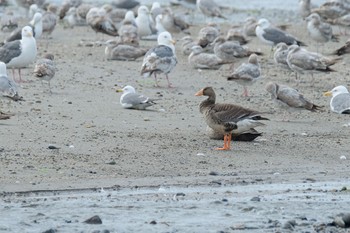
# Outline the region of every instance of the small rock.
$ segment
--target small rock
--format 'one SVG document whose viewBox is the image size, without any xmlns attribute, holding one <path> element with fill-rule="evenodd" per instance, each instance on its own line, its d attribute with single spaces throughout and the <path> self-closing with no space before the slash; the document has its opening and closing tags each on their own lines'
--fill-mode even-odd
<svg viewBox="0 0 350 233">
<path fill-rule="evenodd" d="M 48 148 L 49 149 L 61 149 L 58 147 L 53 145 L 49 145 Z"/>
<path fill-rule="evenodd" d="M 308 136 L 308 134 L 304 132 L 300 134 L 303 136 Z"/>
<path fill-rule="evenodd" d="M 341 161 L 342 160 L 346 160 L 347 159 L 346 156 L 342 155 L 343 156 L 340 156 Z"/>
<path fill-rule="evenodd" d="M 155 225 L 158 223 L 154 220 L 153 220 L 148 224 Z"/>
<path fill-rule="evenodd" d="M 112 162 L 107 162 L 106 164 L 112 165 L 116 165 L 116 162 L 114 161 L 110 161 Z"/>
<path fill-rule="evenodd" d="M 212 171 L 208 173 L 210 174 L 208 175 L 217 176 L 220 174 L 218 172 Z"/>
<path fill-rule="evenodd" d="M 101 218 L 97 215 L 94 216 L 84 221 L 84 223 L 91 224 L 102 224 L 102 222 Z"/>
<path fill-rule="evenodd" d="M 259 197 L 253 197 L 253 199 L 252 197 L 250 201 L 259 202 L 261 201 L 261 198 Z"/>
<path fill-rule="evenodd" d="M 205 156 L 205 154 L 203 153 L 197 153 L 197 156 Z"/>
<path fill-rule="evenodd" d="M 144 121 L 150 121 L 150 118 L 144 118 Z"/>
<path fill-rule="evenodd" d="M 182 193 L 176 193 L 176 196 L 185 196 L 185 194 L 181 192 Z"/>
<path fill-rule="evenodd" d="M 293 230 L 296 225 L 296 221 L 294 220 L 290 220 L 288 221 L 283 225 L 283 229 L 288 229 Z"/>
<path fill-rule="evenodd" d="M 56 229 L 52 229 L 51 227 L 51 229 L 41 232 L 44 233 L 55 233 L 58 231 Z"/>
</svg>

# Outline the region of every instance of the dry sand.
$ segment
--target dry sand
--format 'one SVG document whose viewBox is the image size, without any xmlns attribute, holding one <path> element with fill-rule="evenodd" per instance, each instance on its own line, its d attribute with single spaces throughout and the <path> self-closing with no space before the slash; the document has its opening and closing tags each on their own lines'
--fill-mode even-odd
<svg viewBox="0 0 350 233">
<path fill-rule="evenodd" d="M 48 89 L 31 75 L 33 66 L 23 71 L 24 79 L 32 82 L 20 84 L 20 93 L 25 101 L 6 104 L 4 110 L 17 114 L 9 120 L 1 121 L 0 158 L 0 188 L 2 199 L 0 214 L 0 232 L 40 232 L 51 228 L 63 232 L 103 232 L 104 228 L 112 232 L 229 232 L 239 229 L 246 232 L 274 232 L 282 229 L 286 221 L 295 220 L 300 231 L 315 231 L 315 226 L 330 222 L 337 213 L 348 211 L 350 201 L 349 192 L 342 187 L 349 187 L 349 159 L 340 159 L 341 155 L 350 158 L 349 117 L 329 112 L 329 98 L 321 96 L 323 92 L 341 84 L 350 86 L 348 65 L 349 57 L 334 66 L 336 73 L 316 75 L 316 85 L 311 87 L 310 76 L 301 76 L 304 81 L 298 88 L 305 96 L 316 104 L 324 106 L 324 110 L 316 113 L 307 111 L 290 113 L 288 122 L 282 122 L 283 111 L 274 105 L 264 87 L 269 80 L 295 87 L 293 76 L 274 66 L 269 46 L 263 45 L 254 37 L 247 46 L 263 51 L 265 55 L 259 58 L 262 66 L 263 78 L 250 88 L 251 98 L 241 97 L 242 88 L 233 82 L 227 82 L 223 75 L 228 73 L 228 65 L 217 71 L 209 70 L 198 71 L 188 66 L 187 57 L 181 54 L 180 42 L 177 46 L 178 65 L 169 76 L 175 88 L 168 89 L 166 80 L 162 78 L 160 88 L 153 87 L 153 78 L 145 80 L 139 76 L 142 58 L 133 62 L 107 61 L 104 57 L 104 46 L 86 47 L 87 41 L 108 40 L 109 36 L 97 35 L 89 28 L 83 26 L 68 30 L 58 26 L 48 43 L 42 38 L 38 43 L 39 58 L 47 51 L 55 55 L 57 67 L 56 75 L 51 83 L 53 94 L 48 94 Z M 222 141 L 210 140 L 205 133 L 206 126 L 198 108 L 203 98 L 195 97 L 193 93 L 206 86 L 213 86 L 217 94 L 217 101 L 238 104 L 264 112 L 270 120 L 265 126 L 256 129 L 264 134 L 252 142 L 233 142 L 231 151 L 215 151 L 215 147 L 222 146 Z M 124 110 L 119 103 L 120 94 L 115 92 L 116 87 L 121 87 L 128 84 L 134 86 L 138 92 L 161 99 L 148 111 Z M 299 21 L 288 30 L 308 44 L 308 50 L 316 50 L 315 44 L 307 37 L 305 25 Z M 80 222 L 96 214 L 102 218 L 104 225 L 93 228 Z M 347 37 L 342 35 L 340 43 L 328 43 L 324 48 L 324 52 L 329 52 L 346 42 Z M 150 47 L 155 41 L 142 41 L 140 45 Z M 194 26 L 191 30 L 195 38 L 200 26 Z M 224 25 L 221 30 L 225 33 L 229 25 Z M 51 144 L 60 149 L 48 149 Z M 184 35 L 175 35 L 176 40 Z"/>
</svg>

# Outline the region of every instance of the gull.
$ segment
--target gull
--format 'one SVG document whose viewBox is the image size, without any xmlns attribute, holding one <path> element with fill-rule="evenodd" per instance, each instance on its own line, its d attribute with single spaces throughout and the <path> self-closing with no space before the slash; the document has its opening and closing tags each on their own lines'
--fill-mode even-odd
<svg viewBox="0 0 350 233">
<path fill-rule="evenodd" d="M 317 13 L 324 19 L 331 20 L 342 16 L 347 14 L 349 10 L 349 8 L 342 3 L 344 2 L 338 1 L 327 1 L 319 7 L 311 10 L 311 13 Z"/>
<path fill-rule="evenodd" d="M 22 80 L 21 75 L 21 68 L 25 67 L 33 63 L 35 59 L 37 54 L 37 50 L 36 41 L 33 36 L 33 32 L 31 26 L 26 26 L 22 28 L 22 39 L 8 42 L 3 45 L 0 49 L 0 60 L 6 64 L 8 68 L 12 68 L 13 75 L 13 79 L 15 80 L 14 75 L 14 69 L 17 67 L 21 83 Z"/>
<path fill-rule="evenodd" d="M 289 45 L 295 44 L 300 45 L 305 45 L 305 44 L 297 39 L 293 36 L 281 30 L 276 27 L 272 26 L 270 22 L 266 19 L 263 18 L 259 20 L 255 31 L 257 36 L 260 40 L 260 41 L 273 47 L 274 46 L 281 42 L 283 42 Z"/>
<path fill-rule="evenodd" d="M 50 83 L 51 79 L 55 76 L 56 66 L 55 68 L 54 55 L 52 54 L 45 54 L 43 58 L 38 60 L 35 65 L 34 72 L 35 77 L 41 79 L 41 83 L 43 80 L 48 82 L 49 90 L 50 94 L 52 94 Z"/>
<path fill-rule="evenodd" d="M 125 17 L 119 29 L 119 34 L 121 39 L 123 43 L 134 45 L 139 45 L 139 41 L 138 30 L 135 20 L 134 14 L 133 11 L 128 11 L 125 15 Z"/>
<path fill-rule="evenodd" d="M 11 32 L 19 27 L 18 26 L 19 17 L 14 15 L 14 12 L 11 10 L 6 10 L 4 14 L 2 15 L 1 20 L 1 31 L 7 32 Z"/>
<path fill-rule="evenodd" d="M 55 28 L 57 21 L 57 16 L 56 14 L 57 10 L 57 6 L 50 4 L 48 7 L 47 12 L 44 13 L 42 17 L 42 22 L 43 26 L 42 28 L 42 32 L 47 35 L 47 38 L 52 33 Z"/>
<path fill-rule="evenodd" d="M 215 55 L 224 61 L 229 62 L 233 62 L 238 58 L 248 57 L 252 54 L 254 53 L 258 55 L 262 55 L 262 53 L 257 52 L 249 50 L 248 48 L 242 47 L 238 41 L 228 41 L 224 38 L 222 37 L 218 37 L 213 41 L 214 47 L 214 51 Z"/>
<path fill-rule="evenodd" d="M 290 45 L 289 50 L 287 58 L 287 62 L 290 68 L 294 71 L 300 74 L 310 73 L 312 77 L 312 84 L 314 84 L 314 78 L 313 73 L 320 72 L 325 72 L 327 73 L 335 71 L 329 67 L 333 65 L 340 59 L 338 58 L 332 58 L 326 57 L 321 54 L 313 52 L 310 52 L 296 45 Z"/>
<path fill-rule="evenodd" d="M 222 65 L 227 63 L 228 62 L 224 61 L 218 57 L 214 54 L 204 53 L 202 48 L 197 45 L 192 47 L 192 51 L 188 58 L 188 61 L 190 65 L 194 68 L 203 69 L 219 69 Z"/>
<path fill-rule="evenodd" d="M 275 49 L 274 56 L 274 60 L 275 64 L 284 69 L 291 71 L 291 69 L 288 64 L 287 60 L 288 52 L 288 45 L 287 45 L 283 42 L 282 42 L 278 44 L 277 45 Z"/>
<path fill-rule="evenodd" d="M 110 40 L 106 41 L 105 55 L 108 61 L 109 60 L 118 60 L 131 61 L 136 60 L 136 59 L 145 55 L 147 51 L 147 49 L 142 48 L 130 45 L 131 44 L 124 44 L 123 41 L 120 44 L 118 41 L 114 40 Z"/>
<path fill-rule="evenodd" d="M 160 18 L 161 20 L 162 25 L 164 26 L 165 30 L 171 33 L 178 33 L 183 32 L 187 34 L 189 34 L 188 29 L 190 25 L 184 20 L 184 15 L 176 15 L 172 12 L 170 8 L 168 8 L 163 10 L 162 17 Z"/>
<path fill-rule="evenodd" d="M 161 6 L 159 2 L 153 2 L 152 5 L 150 13 L 151 13 L 153 20 L 154 21 L 155 21 L 157 16 L 162 14 L 163 12 L 163 8 L 162 10 Z"/>
<path fill-rule="evenodd" d="M 155 79 L 157 87 L 158 85 L 157 77 L 156 75 L 160 73 L 164 73 L 167 79 L 168 83 L 168 87 L 173 87 L 169 80 L 168 75 L 177 64 L 177 60 L 175 50 L 175 45 L 174 47 L 175 42 L 172 38 L 171 34 L 166 31 L 159 34 L 157 39 L 158 45 L 152 48 L 145 54 L 142 65 L 141 69 L 141 73 L 144 77 L 148 77 L 154 74 Z"/>
<path fill-rule="evenodd" d="M 220 34 L 219 26 L 217 24 L 213 23 L 209 23 L 208 25 L 200 29 L 199 33 L 198 34 L 198 45 L 199 45 L 206 51 L 207 51 L 211 52 L 213 49 L 213 44 L 212 44 L 214 41 Z"/>
<path fill-rule="evenodd" d="M 345 45 L 344 45 L 332 53 L 332 54 L 340 56 L 345 54 L 350 53 L 350 39 L 346 41 Z"/>
<path fill-rule="evenodd" d="M 315 104 L 304 98 L 304 96 L 297 90 L 285 85 L 274 83 L 276 82 L 268 82 L 265 87 L 266 91 L 270 93 L 271 95 L 271 99 L 280 107 L 286 110 L 286 111 L 297 110 L 304 110 L 315 111 L 321 109 L 321 107 Z M 285 118 L 284 116 L 283 119 Z"/>
<path fill-rule="evenodd" d="M 189 55 L 192 51 L 192 47 L 198 44 L 193 40 L 191 36 L 186 36 L 180 39 L 180 41 L 182 41 L 181 49 L 182 47 L 182 53 L 185 55 Z"/>
<path fill-rule="evenodd" d="M 246 37 L 242 28 L 237 28 L 237 26 L 230 28 L 227 33 L 226 38 L 227 41 L 237 41 L 241 44 L 239 45 L 244 45 L 248 43 L 249 41 Z"/>
<path fill-rule="evenodd" d="M 257 19 L 253 17 L 249 17 L 245 19 L 243 26 L 243 31 L 245 35 L 250 36 L 256 36 L 255 30 L 257 25 Z"/>
<path fill-rule="evenodd" d="M 109 17 L 107 17 L 106 11 L 102 8 L 92 7 L 89 11 L 86 16 L 86 21 L 89 26 L 97 33 L 99 32 L 105 34 L 112 36 L 119 36 L 118 31 L 116 27 L 112 21 Z"/>
<path fill-rule="evenodd" d="M 135 21 L 137 25 L 138 29 L 138 34 L 140 38 L 152 35 L 152 27 L 150 19 L 150 14 L 148 9 L 147 6 L 142 5 L 142 6 L 139 7 L 137 13 L 138 13 L 136 18 Z"/>
<path fill-rule="evenodd" d="M 196 3 L 197 9 L 205 15 L 211 17 L 217 17 L 225 19 L 227 19 L 221 12 L 220 8 L 214 0 L 197 0 Z"/>
<path fill-rule="evenodd" d="M 306 18 L 307 24 L 307 29 L 309 34 L 312 39 L 319 43 L 324 43 L 329 41 L 332 40 L 337 42 L 338 38 L 334 35 L 333 34 L 332 26 L 326 22 L 322 22 L 320 17 L 317 13 L 313 13 Z"/>
<path fill-rule="evenodd" d="M 38 12 L 34 14 L 33 18 L 29 23 L 27 26 L 31 27 L 33 32 L 33 35 L 35 39 L 39 39 L 41 37 L 43 28 L 42 15 L 40 12 Z M 10 35 L 5 41 L 5 43 L 8 42 L 16 40 L 20 40 L 22 35 L 22 28 L 18 28 L 18 29 L 13 31 Z"/>
<path fill-rule="evenodd" d="M 135 7 L 140 4 L 140 2 L 135 0 L 114 0 L 113 2 L 112 0 L 112 5 L 116 6 L 115 7 L 129 10 L 133 9 Z"/>
<path fill-rule="evenodd" d="M 0 91 L 1 97 L 7 97 L 13 100 L 18 100 L 18 95 L 17 88 L 15 84 L 15 83 L 8 79 L 6 67 L 6 64 L 2 62 L 0 62 Z M 9 118 L 14 114 L 7 114 L 0 111 L 0 120 L 10 119 Z"/>
<path fill-rule="evenodd" d="M 311 3 L 310 5 L 311 0 L 299 0 L 299 12 L 300 16 L 304 19 L 310 15 L 311 11 Z"/>
<path fill-rule="evenodd" d="M 117 92 L 121 92 L 123 93 L 120 98 L 120 104 L 121 104 L 123 108 L 127 109 L 146 110 L 146 108 L 151 106 L 155 104 L 155 102 L 153 102 L 157 99 L 152 99 L 148 97 L 141 94 L 136 93 L 136 92 L 135 88 L 129 85 L 127 85 L 122 89 L 118 89 Z"/>
<path fill-rule="evenodd" d="M 350 94 L 345 86 L 344 86 L 341 85 L 334 88 L 330 91 L 324 93 L 325 96 L 332 96 L 330 103 L 330 107 L 333 112 L 340 114 L 350 114 Z"/>
<path fill-rule="evenodd" d="M 242 95 L 246 97 L 250 96 L 249 95 L 247 87 L 251 85 L 261 78 L 261 71 L 257 55 L 255 54 L 251 54 L 248 59 L 248 63 L 243 63 L 231 74 L 227 77 L 228 82 L 229 81 L 234 81 L 243 86 L 244 90 Z"/>
</svg>

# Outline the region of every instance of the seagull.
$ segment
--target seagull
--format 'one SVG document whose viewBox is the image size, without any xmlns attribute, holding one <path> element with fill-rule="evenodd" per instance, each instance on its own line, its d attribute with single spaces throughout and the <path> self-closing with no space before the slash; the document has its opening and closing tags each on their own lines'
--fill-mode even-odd
<svg viewBox="0 0 350 233">
<path fill-rule="evenodd" d="M 36 63 L 34 70 L 34 75 L 42 81 L 44 80 L 48 82 L 49 90 L 50 94 L 52 94 L 50 83 L 51 79 L 54 77 L 56 69 L 54 59 L 54 55 L 52 54 L 45 54 L 43 58 L 38 60 Z"/>
<path fill-rule="evenodd" d="M 99 32 L 112 36 L 119 36 L 118 31 L 116 27 L 110 18 L 106 16 L 106 11 L 102 8 L 92 7 L 89 11 L 86 16 L 86 21 L 89 26 L 97 33 Z"/>
<path fill-rule="evenodd" d="M 218 37 L 213 41 L 214 47 L 214 51 L 215 55 L 224 61 L 228 62 L 232 62 L 236 61 L 236 58 L 240 58 L 247 57 L 254 53 L 258 55 L 262 55 L 262 53 L 258 52 L 252 51 L 244 47 L 242 47 L 238 41 L 228 41 L 222 37 Z"/>
<path fill-rule="evenodd" d="M 345 54 L 350 53 L 350 39 L 346 41 L 345 45 L 344 45 L 332 53 L 333 55 L 337 55 L 340 56 Z"/>
<path fill-rule="evenodd" d="M 41 37 L 43 29 L 42 14 L 39 12 L 38 12 L 34 14 L 33 18 L 29 23 L 27 26 L 30 26 L 32 29 L 34 38 L 37 39 L 38 39 Z M 8 42 L 16 40 L 20 40 L 22 37 L 21 38 L 22 32 L 22 28 L 20 28 L 18 29 L 13 31 L 10 35 L 5 41 L 5 43 Z"/>
<path fill-rule="evenodd" d="M 124 44 L 123 41 L 121 43 L 115 40 L 108 40 L 106 43 L 105 53 L 107 60 L 118 60 L 131 61 L 136 60 L 136 59 L 145 55 L 147 51 L 147 49 L 142 48 L 133 46 L 129 44 Z"/>
<path fill-rule="evenodd" d="M 252 36 L 255 37 L 256 35 L 255 31 L 257 24 L 257 19 L 253 17 L 249 16 L 251 17 L 246 18 L 243 25 L 243 30 L 244 34 L 248 36 Z"/>
<path fill-rule="evenodd" d="M 242 95 L 246 97 L 248 97 L 249 96 L 247 87 L 248 85 L 250 86 L 251 85 L 259 79 L 261 78 L 261 73 L 260 66 L 258 60 L 258 58 L 256 54 L 251 54 L 248 59 L 248 63 L 243 63 L 230 75 L 227 78 L 228 81 L 234 81 L 238 83 L 243 86 L 244 90 Z"/>
<path fill-rule="evenodd" d="M 326 57 L 321 54 L 313 52 L 310 52 L 296 45 L 291 45 L 288 50 L 289 50 L 287 58 L 287 62 L 290 68 L 294 71 L 301 74 L 310 73 L 312 77 L 312 82 L 314 85 L 314 78 L 313 73 L 320 72 L 327 72 L 325 73 L 336 71 L 329 67 L 333 65 L 340 59 L 338 58 L 330 58 Z"/>
<path fill-rule="evenodd" d="M 136 93 L 135 88 L 129 85 L 127 85 L 122 89 L 118 89 L 117 92 L 121 92 L 123 93 L 120 98 L 120 104 L 121 104 L 123 108 L 127 109 L 146 110 L 146 108 L 151 106 L 155 104 L 155 102 L 153 102 L 157 99 L 152 99 L 146 96 Z"/>
<path fill-rule="evenodd" d="M 123 21 L 122 20 L 122 24 L 119 29 L 120 39 L 121 37 L 122 42 L 127 44 L 134 45 L 139 45 L 139 41 L 138 30 L 135 20 L 135 17 L 133 11 L 128 11 L 125 15 L 125 17 Z"/>
<path fill-rule="evenodd" d="M 116 6 L 115 7 L 129 10 L 135 7 L 140 4 L 139 1 L 133 0 L 114 0 L 116 1 L 112 1 L 112 5 Z"/>
<path fill-rule="evenodd" d="M 300 16 L 304 19 L 310 15 L 311 11 L 311 0 L 299 0 L 299 12 Z"/>
<path fill-rule="evenodd" d="M 180 41 L 182 41 L 181 49 L 182 47 L 182 53 L 185 55 L 189 55 L 192 51 L 192 47 L 198 44 L 193 40 L 191 36 L 186 36 L 180 39 Z"/>
<path fill-rule="evenodd" d="M 173 87 L 169 80 L 168 75 L 171 71 L 177 64 L 177 60 L 175 52 L 175 45 L 174 47 L 175 42 L 172 38 L 171 34 L 166 31 L 159 34 L 157 39 L 158 45 L 150 49 L 145 55 L 141 69 L 141 74 L 145 77 L 150 77 L 153 73 L 156 81 L 156 87 L 158 84 L 156 74 L 160 73 L 164 73 L 167 79 L 168 83 L 168 87 Z"/>
<path fill-rule="evenodd" d="M 219 26 L 218 25 L 214 23 L 211 23 L 206 26 L 200 29 L 199 33 L 198 34 L 198 45 L 199 45 L 206 51 L 207 51 L 211 52 L 213 49 L 213 44 L 212 44 L 214 41 L 220 34 Z"/>
<path fill-rule="evenodd" d="M 151 25 L 149 9 L 147 8 L 148 7 L 143 5 L 139 7 L 137 13 L 138 13 L 136 18 L 135 21 L 138 28 L 138 34 L 140 38 L 152 35 L 152 25 Z"/>
<path fill-rule="evenodd" d="M 330 91 L 324 93 L 325 96 L 332 96 L 330 103 L 330 107 L 333 112 L 340 114 L 350 114 L 350 94 L 345 86 L 344 86 L 341 85 L 334 88 Z"/>
<path fill-rule="evenodd" d="M 277 44 L 274 54 L 274 60 L 275 64 L 284 69 L 291 71 L 291 69 L 288 64 L 287 62 L 288 50 L 288 44 L 287 46 L 284 42 L 280 42 L 282 43 Z"/>
<path fill-rule="evenodd" d="M 184 15 L 176 15 L 172 12 L 170 8 L 168 8 L 163 10 L 162 17 L 160 18 L 161 22 L 165 29 L 167 31 L 171 33 L 178 33 L 183 32 L 187 34 L 189 34 L 188 29 L 190 25 L 184 20 Z"/>
<path fill-rule="evenodd" d="M 202 48 L 197 45 L 192 47 L 192 51 L 188 58 L 188 61 L 190 65 L 194 68 L 201 69 L 219 69 L 223 64 L 227 64 L 228 63 L 218 57 L 214 54 L 206 53 L 204 53 Z"/>
<path fill-rule="evenodd" d="M 319 43 L 323 43 L 327 42 L 331 40 L 337 42 L 339 41 L 337 37 L 333 34 L 332 26 L 326 22 L 322 22 L 320 17 L 317 13 L 313 13 L 306 18 L 307 24 L 307 29 L 311 38 L 314 40 Z"/>
<path fill-rule="evenodd" d="M 13 74 L 13 78 L 15 81 L 14 74 L 14 69 L 17 68 L 19 72 L 20 82 L 22 81 L 21 75 L 21 71 L 20 73 L 21 68 L 25 67 L 34 62 L 36 58 L 37 52 L 36 40 L 33 36 L 33 32 L 31 26 L 26 26 L 22 28 L 22 39 L 8 42 L 3 45 L 0 49 L 0 60 L 6 64 L 8 68 L 12 68 Z"/>
<path fill-rule="evenodd" d="M 6 96 L 11 98 L 17 95 L 18 95 L 17 88 L 14 82 L 8 78 L 7 74 L 6 65 L 4 62 L 0 62 L 0 90 L 1 96 Z"/>
<path fill-rule="evenodd" d="M 271 95 L 271 99 L 274 100 L 277 105 L 282 108 L 286 110 L 301 110 L 305 109 L 311 111 L 315 111 L 321 109 L 321 107 L 317 105 L 316 105 L 304 98 L 304 96 L 295 89 L 292 88 L 288 86 L 279 84 L 272 82 L 268 82 L 265 87 L 265 88 Z"/>
<path fill-rule="evenodd" d="M 249 41 L 244 33 L 243 29 L 236 26 L 233 26 L 228 30 L 226 38 L 227 41 L 238 41 L 240 45 L 244 45 L 248 43 Z"/>
<path fill-rule="evenodd" d="M 296 44 L 300 46 L 305 44 L 297 39 L 293 36 L 271 25 L 271 24 L 267 19 L 263 18 L 259 20 L 255 31 L 257 36 L 260 40 L 260 41 L 273 47 L 274 46 L 281 42 L 283 42 L 287 44 L 288 45 Z"/>
<path fill-rule="evenodd" d="M 225 19 L 227 19 L 221 12 L 220 8 L 214 0 L 197 0 L 196 3 L 197 9 L 205 15 L 211 17 L 217 17 Z"/>
<path fill-rule="evenodd" d="M 57 6 L 52 4 L 51 3 L 48 7 L 47 12 L 44 13 L 42 17 L 42 24 L 43 24 L 42 28 L 42 32 L 47 35 L 47 39 L 51 34 L 55 28 L 57 23 L 57 16 L 56 14 L 57 10 Z"/>
</svg>

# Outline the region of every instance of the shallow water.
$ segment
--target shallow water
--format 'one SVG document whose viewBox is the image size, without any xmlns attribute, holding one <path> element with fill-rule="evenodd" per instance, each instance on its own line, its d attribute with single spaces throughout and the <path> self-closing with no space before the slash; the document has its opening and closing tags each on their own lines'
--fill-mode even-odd
<svg viewBox="0 0 350 233">
<path fill-rule="evenodd" d="M 278 229 L 282 229 L 283 225 L 290 220 L 296 220 L 295 230 L 300 232 L 313 231 L 314 225 L 332 222 L 332 217 L 339 213 L 348 211 L 349 197 L 350 193 L 338 191 L 347 183 L 343 182 L 282 184 L 274 184 L 222 186 L 170 187 L 147 188 L 69 192 L 55 192 L 27 193 L 19 196 L 11 195 L 4 195 L 1 201 L 0 220 L 0 232 L 40 232 L 51 228 L 63 232 L 91 232 L 95 230 L 108 230 L 112 232 L 211 232 L 225 231 L 234 229 L 247 232 L 274 232 Z M 95 215 L 100 215 L 103 225 L 89 225 L 82 222 Z"/>
</svg>

